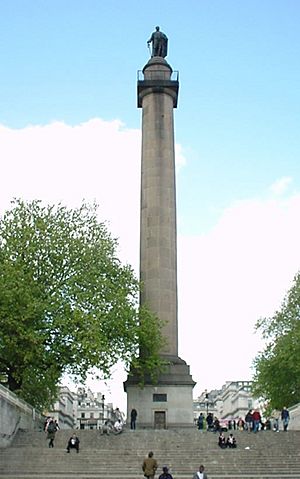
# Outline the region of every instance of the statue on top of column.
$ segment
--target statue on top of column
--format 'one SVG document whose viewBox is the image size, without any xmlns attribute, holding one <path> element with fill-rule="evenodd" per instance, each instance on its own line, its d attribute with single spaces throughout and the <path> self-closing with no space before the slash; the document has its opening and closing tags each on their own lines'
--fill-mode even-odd
<svg viewBox="0 0 300 479">
<path fill-rule="evenodd" d="M 151 57 L 159 56 L 160 57 L 165 58 L 167 55 L 168 43 L 168 39 L 166 35 L 162 32 L 160 31 L 160 27 L 156 25 L 156 30 L 152 34 L 150 38 L 147 42 L 148 46 L 152 43 L 152 52 Z"/>
</svg>

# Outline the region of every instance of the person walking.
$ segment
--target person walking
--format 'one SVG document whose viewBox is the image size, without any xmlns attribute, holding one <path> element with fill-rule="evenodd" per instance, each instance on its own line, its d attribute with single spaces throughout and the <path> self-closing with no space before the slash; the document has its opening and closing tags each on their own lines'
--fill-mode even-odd
<svg viewBox="0 0 300 479">
<path fill-rule="evenodd" d="M 283 423 L 283 429 L 285 432 L 287 431 L 290 417 L 288 409 L 285 407 L 284 407 L 281 412 L 281 419 Z"/>
<path fill-rule="evenodd" d="M 249 432 L 253 430 L 253 419 L 252 410 L 249 410 L 246 415 L 245 418 L 245 422 L 247 426 L 247 431 Z"/>
<path fill-rule="evenodd" d="M 134 429 L 135 431 L 136 427 L 137 412 L 135 408 L 134 407 L 131 411 L 131 418 L 130 427 L 133 431 Z"/>
<path fill-rule="evenodd" d="M 212 413 L 208 413 L 206 418 L 207 430 L 207 431 L 211 431 L 213 428 L 214 419 Z"/>
<path fill-rule="evenodd" d="M 200 413 L 199 417 L 198 418 L 197 425 L 199 430 L 203 430 L 204 426 L 204 418 L 203 413 Z"/>
<path fill-rule="evenodd" d="M 279 414 L 275 412 L 275 414 L 273 416 L 273 431 L 278 432 L 279 432 Z"/>
<path fill-rule="evenodd" d="M 54 419 L 55 418 L 51 418 L 46 427 L 45 430 L 47 433 L 47 439 L 49 439 L 49 448 L 52 447 L 53 449 L 54 445 L 54 441 L 56 433 L 58 429 L 58 425 Z"/>
<path fill-rule="evenodd" d="M 199 467 L 199 471 L 194 474 L 193 479 L 208 479 L 208 476 L 203 465 L 200 465 Z"/>
<path fill-rule="evenodd" d="M 261 417 L 260 413 L 257 409 L 253 412 L 252 416 L 253 424 L 253 432 L 256 433 L 258 432 L 261 421 Z"/>
<path fill-rule="evenodd" d="M 154 479 L 154 476 L 158 466 L 156 461 L 153 456 L 153 452 L 151 451 L 150 451 L 147 458 L 145 458 L 142 465 L 142 469 L 144 473 L 144 476 L 149 479 Z"/>
</svg>

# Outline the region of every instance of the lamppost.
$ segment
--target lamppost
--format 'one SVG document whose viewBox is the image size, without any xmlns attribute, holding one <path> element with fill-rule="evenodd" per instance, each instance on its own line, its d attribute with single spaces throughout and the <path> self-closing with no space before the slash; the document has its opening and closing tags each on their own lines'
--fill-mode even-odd
<svg viewBox="0 0 300 479">
<path fill-rule="evenodd" d="M 102 426 L 104 423 L 104 405 L 105 397 L 103 394 L 101 398 L 102 402 Z"/>
<path fill-rule="evenodd" d="M 206 412 L 206 416 L 208 415 L 209 399 L 209 395 L 207 391 L 207 389 L 205 389 L 205 396 Z"/>
</svg>

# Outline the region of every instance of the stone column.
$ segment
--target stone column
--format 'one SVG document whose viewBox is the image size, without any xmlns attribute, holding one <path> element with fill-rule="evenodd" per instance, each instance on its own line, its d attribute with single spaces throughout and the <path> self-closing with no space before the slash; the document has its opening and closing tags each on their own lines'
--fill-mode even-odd
<svg viewBox="0 0 300 479">
<path fill-rule="evenodd" d="M 167 341 L 165 348 L 161 351 L 162 356 L 178 357 L 177 289 L 176 198 L 173 108 L 177 105 L 178 81 L 171 81 L 172 69 L 162 57 L 153 57 L 144 68 L 144 80 L 138 83 L 138 102 L 142 109 L 142 156 L 141 179 L 141 214 L 140 237 L 140 279 L 142 283 L 141 303 L 157 314 L 159 318 L 165 322 L 163 334 Z"/>
<path fill-rule="evenodd" d="M 140 262 L 140 277 L 142 284 L 141 305 L 145 305 L 161 319 L 166 322 L 162 332 L 167 344 L 159 353 L 168 364 L 155 385 L 147 378 L 144 388 L 139 387 L 139 378 L 132 373 L 124 383 L 124 388 L 127 393 L 127 417 L 129 422 L 131 408 L 138 410 L 138 427 L 154 428 L 181 427 L 193 427 L 193 402 L 192 393 L 195 383 L 190 375 L 189 366 L 178 355 L 177 283 L 177 245 L 176 212 L 175 161 L 173 110 L 177 105 L 179 83 L 178 78 L 172 79 L 172 69 L 163 57 L 152 57 L 143 69 L 144 78 L 138 82 L 138 107 L 142 108 L 142 142 L 141 199 Z"/>
</svg>

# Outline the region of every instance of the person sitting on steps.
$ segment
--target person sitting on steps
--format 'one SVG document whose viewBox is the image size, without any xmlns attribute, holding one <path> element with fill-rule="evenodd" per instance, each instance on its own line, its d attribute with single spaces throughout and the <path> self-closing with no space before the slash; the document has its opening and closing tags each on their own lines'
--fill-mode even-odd
<svg viewBox="0 0 300 479">
<path fill-rule="evenodd" d="M 235 436 L 234 438 L 233 434 L 230 434 L 228 438 L 227 439 L 226 443 L 227 447 L 232 448 L 236 448 L 237 446 Z"/>
<path fill-rule="evenodd" d="M 113 429 L 113 425 L 111 421 L 109 420 L 105 420 L 104 425 L 103 424 L 100 428 L 100 435 L 102 435 L 106 433 L 108 435 L 110 435 L 110 433 Z"/>
<path fill-rule="evenodd" d="M 218 439 L 218 444 L 220 448 L 225 449 L 226 447 L 226 440 L 224 435 L 223 432 L 221 432 Z"/>
<path fill-rule="evenodd" d="M 79 443 L 80 443 L 79 439 L 76 435 L 75 432 L 70 438 L 68 442 L 67 449 L 67 453 L 70 453 L 70 449 L 72 449 L 72 448 L 76 449 L 76 452 L 79 453 Z"/>
<path fill-rule="evenodd" d="M 123 429 L 123 425 L 120 419 L 117 419 L 115 423 L 114 422 L 113 430 L 114 434 L 119 434 L 121 433 Z"/>
</svg>

